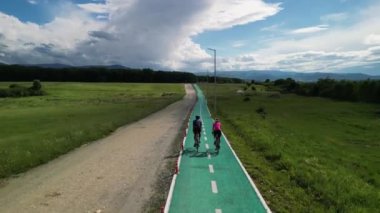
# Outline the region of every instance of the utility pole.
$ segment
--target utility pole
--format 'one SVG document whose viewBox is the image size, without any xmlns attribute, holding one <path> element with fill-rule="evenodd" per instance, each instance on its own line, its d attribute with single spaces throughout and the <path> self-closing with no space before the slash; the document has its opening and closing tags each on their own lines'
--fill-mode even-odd
<svg viewBox="0 0 380 213">
<path fill-rule="evenodd" d="M 214 112 L 216 117 L 216 49 L 209 48 L 207 49 L 213 51 L 214 55 Z"/>
<path fill-rule="evenodd" d="M 209 96 L 209 71 L 207 68 L 207 78 L 206 91 L 206 95 Z"/>
</svg>

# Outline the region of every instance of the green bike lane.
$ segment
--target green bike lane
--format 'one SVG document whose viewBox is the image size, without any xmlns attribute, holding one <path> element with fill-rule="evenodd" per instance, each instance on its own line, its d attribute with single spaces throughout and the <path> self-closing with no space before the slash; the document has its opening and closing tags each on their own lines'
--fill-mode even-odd
<svg viewBox="0 0 380 213">
<path fill-rule="evenodd" d="M 224 135 L 221 139 L 221 148 L 219 153 L 215 153 L 214 140 L 212 133 L 212 126 L 213 120 L 209 112 L 205 98 L 199 87 L 195 85 L 198 98 L 197 102 L 190 117 L 187 137 L 184 141 L 184 148 L 179 163 L 179 172 L 173 180 L 170 193 L 168 198 L 166 212 L 174 213 L 178 212 L 182 213 L 193 212 L 207 213 L 250 212 L 271 212 L 268 208 L 253 182 L 250 178 L 233 151 Z M 196 115 L 200 115 L 203 122 L 203 127 L 200 147 L 198 154 L 194 146 L 194 136 L 192 130 L 192 123 Z"/>
</svg>

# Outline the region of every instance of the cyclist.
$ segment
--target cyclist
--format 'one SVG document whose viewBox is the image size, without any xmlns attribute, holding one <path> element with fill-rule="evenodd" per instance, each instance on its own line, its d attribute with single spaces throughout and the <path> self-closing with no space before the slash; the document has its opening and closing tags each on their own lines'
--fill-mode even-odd
<svg viewBox="0 0 380 213">
<path fill-rule="evenodd" d="M 200 118 L 201 117 L 197 115 L 195 120 L 193 120 L 193 125 L 194 141 L 194 147 L 198 147 L 200 142 L 202 126 L 202 122 Z"/>
<path fill-rule="evenodd" d="M 218 152 L 220 148 L 220 144 L 221 130 L 221 121 L 220 123 L 219 119 L 218 120 L 217 118 L 213 124 L 213 133 L 215 141 L 214 142 L 215 148 Z"/>
</svg>

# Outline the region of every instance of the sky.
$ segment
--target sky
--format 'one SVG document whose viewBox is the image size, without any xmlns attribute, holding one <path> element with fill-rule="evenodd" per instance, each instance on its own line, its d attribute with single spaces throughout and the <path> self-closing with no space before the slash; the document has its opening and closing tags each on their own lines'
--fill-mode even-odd
<svg viewBox="0 0 380 213">
<path fill-rule="evenodd" d="M 15 64 L 47 64 L 56 63 L 72 65 L 110 65 L 117 64 L 129 67 L 202 72 L 213 69 L 213 53 L 208 48 L 217 49 L 217 69 L 227 71 L 264 70 L 274 70 L 308 72 L 358 72 L 380 75 L 380 0 L 374 0 L 207 0 L 46 0 L 0 0 L 0 63 Z"/>
</svg>

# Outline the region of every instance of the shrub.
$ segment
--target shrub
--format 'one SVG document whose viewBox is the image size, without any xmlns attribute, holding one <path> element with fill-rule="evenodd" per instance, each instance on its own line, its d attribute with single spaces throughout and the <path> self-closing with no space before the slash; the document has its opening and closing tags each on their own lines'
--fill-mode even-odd
<svg viewBox="0 0 380 213">
<path fill-rule="evenodd" d="M 262 117 L 262 118 L 266 119 L 265 118 L 267 114 L 267 113 L 264 107 L 260 107 L 256 109 L 256 113 L 260 114 Z"/>
<path fill-rule="evenodd" d="M 8 87 L 11 89 L 16 88 L 25 88 L 23 86 L 16 84 L 12 84 Z"/>
<path fill-rule="evenodd" d="M 31 88 L 29 89 L 36 90 L 41 90 L 42 86 L 40 80 L 37 79 L 33 81 L 33 84 Z"/>
<path fill-rule="evenodd" d="M 0 89 L 0 97 L 9 97 L 9 90 L 7 89 Z"/>
<path fill-rule="evenodd" d="M 243 101 L 248 102 L 246 101 L 250 101 L 250 97 L 246 96 L 245 97 L 243 100 Z"/>
<path fill-rule="evenodd" d="M 281 97 L 280 93 L 272 93 L 268 96 L 271 98 L 280 98 Z"/>
<path fill-rule="evenodd" d="M 258 107 L 260 108 L 256 109 L 256 112 L 260 114 L 265 113 L 266 113 L 265 108 L 263 107 Z"/>
<path fill-rule="evenodd" d="M 41 96 L 45 94 L 45 93 L 42 89 L 41 91 L 42 86 L 40 81 L 38 80 L 34 80 L 32 86 L 28 88 L 21 85 L 15 84 L 11 84 L 8 89 L 0 89 L 0 97 L 18 97 L 37 96 Z"/>
<path fill-rule="evenodd" d="M 256 91 L 256 88 L 253 84 L 251 88 L 253 90 L 251 91 Z"/>
</svg>

